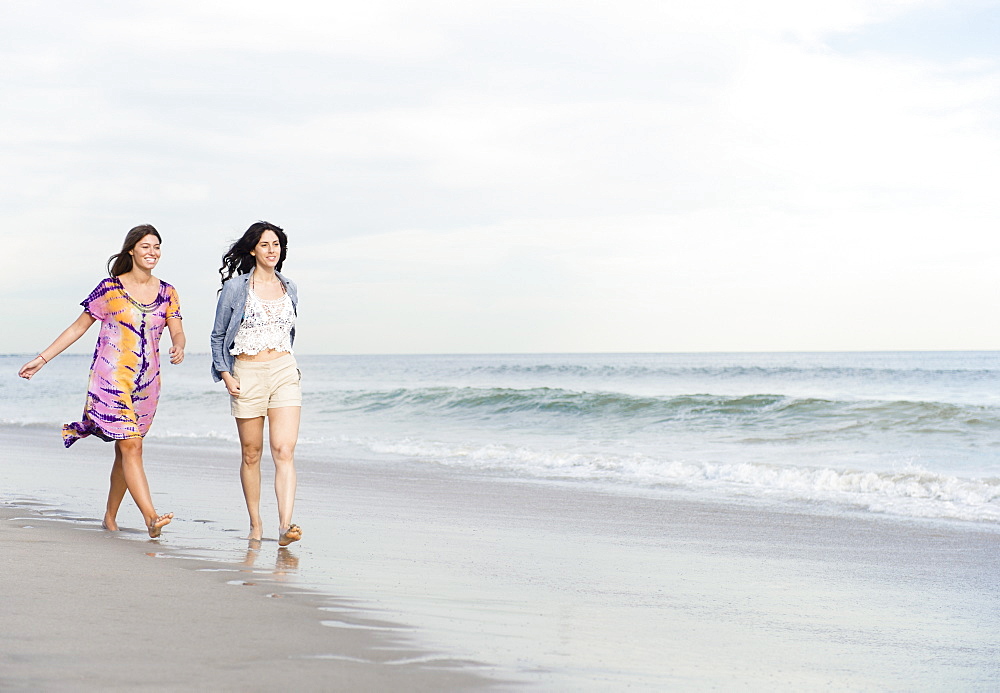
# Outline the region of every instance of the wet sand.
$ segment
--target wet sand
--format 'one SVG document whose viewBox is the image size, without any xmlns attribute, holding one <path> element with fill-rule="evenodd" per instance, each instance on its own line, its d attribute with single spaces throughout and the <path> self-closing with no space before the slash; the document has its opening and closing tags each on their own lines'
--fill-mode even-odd
<svg viewBox="0 0 1000 693">
<path fill-rule="evenodd" d="M 3 626 L 0 630 L 0 689 L 7 691 L 209 690 L 250 691 L 470 690 L 480 687 L 476 675 L 463 671 L 464 663 L 436 662 L 434 668 L 405 662 L 425 655 L 394 640 L 390 624 L 354 618 L 355 630 L 324 627 L 320 607 L 329 607 L 335 600 L 254 578 L 251 574 L 218 570 L 220 564 L 194 561 L 165 560 L 155 541 L 122 541 L 115 535 L 27 508 L 0 507 L 0 586 L 3 596 Z"/>
<path fill-rule="evenodd" d="M 158 510 L 178 513 L 161 541 L 149 542 L 137 530 L 114 535 L 99 530 L 109 449 L 97 443 L 67 451 L 35 429 L 0 429 L 2 502 L 0 588 L 12 607 L 0 638 L 0 688 L 7 690 L 123 689 L 474 690 L 478 688 L 556 690 L 995 690 L 1000 684 L 1000 534 L 995 527 L 900 521 L 870 515 L 830 516 L 800 508 L 699 500 L 675 494 L 619 494 L 578 484 L 528 482 L 423 465 L 374 466 L 356 461 L 325 459 L 319 449 L 299 452 L 300 492 L 295 519 L 306 531 L 303 542 L 282 553 L 271 536 L 258 551 L 248 551 L 231 447 L 148 441 L 147 468 Z M 40 521 L 23 511 L 33 501 L 57 521 Z M 138 526 L 137 513 L 126 498 L 120 524 Z"/>
</svg>

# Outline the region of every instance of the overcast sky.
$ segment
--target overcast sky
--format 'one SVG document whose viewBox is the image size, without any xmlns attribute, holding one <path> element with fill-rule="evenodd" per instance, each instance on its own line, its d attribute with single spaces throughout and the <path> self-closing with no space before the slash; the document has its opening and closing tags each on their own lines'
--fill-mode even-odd
<svg viewBox="0 0 1000 693">
<path fill-rule="evenodd" d="M 285 271 L 301 288 L 298 353 L 704 351 L 923 349 L 1000 349 L 1000 3 L 983 1 L 615 0 L 280 2 L 57 1 L 0 3 L 0 136 L 4 164 L 0 170 L 7 271 L 0 273 L 0 352 L 38 352 L 73 320 L 130 226 L 151 222 L 163 235 L 163 258 L 156 274 L 179 289 L 190 351 L 207 351 L 221 255 L 252 221 L 264 218 L 285 227 L 291 242 Z M 74 350 L 91 351 L 96 328 Z"/>
</svg>

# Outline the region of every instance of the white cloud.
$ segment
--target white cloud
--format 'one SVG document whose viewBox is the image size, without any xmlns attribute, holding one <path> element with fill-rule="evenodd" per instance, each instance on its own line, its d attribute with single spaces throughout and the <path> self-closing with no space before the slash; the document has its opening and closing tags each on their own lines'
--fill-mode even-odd
<svg viewBox="0 0 1000 693">
<path fill-rule="evenodd" d="M 204 331 L 212 309 L 214 270 L 225 244 L 258 217 L 284 224 L 294 243 L 288 270 L 314 295 L 301 332 L 306 351 L 468 351 L 990 347 L 1000 336 L 979 326 L 995 290 L 991 269 L 1000 251 L 993 237 L 1000 213 L 992 188 L 998 172 L 1000 68 L 988 55 L 947 62 L 925 56 L 835 51 L 827 39 L 938 4 L 931 2 L 640 2 L 580 4 L 553 0 L 527 3 L 176 3 L 160 6 L 110 2 L 96 9 L 67 3 L 55 14 L 20 5 L 2 29 L 0 139 L 7 163 L 0 184 L 18 254 L 32 255 L 40 236 L 80 250 L 49 261 L 54 272 L 43 307 L 29 291 L 7 308 L 24 316 L 42 315 L 95 278 L 129 226 L 149 221 L 165 234 L 164 276 L 181 289 L 191 331 Z M 38 276 L 33 263 L 19 263 L 0 280 L 3 291 L 19 291 Z M 33 317 L 30 330 L 0 349 L 29 349 L 55 328 Z"/>
</svg>

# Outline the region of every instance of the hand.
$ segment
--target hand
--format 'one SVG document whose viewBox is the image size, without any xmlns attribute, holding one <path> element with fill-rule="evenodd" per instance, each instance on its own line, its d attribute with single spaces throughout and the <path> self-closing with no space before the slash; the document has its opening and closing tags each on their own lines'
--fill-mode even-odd
<svg viewBox="0 0 1000 693">
<path fill-rule="evenodd" d="M 44 359 L 40 356 L 36 356 L 36 357 L 22 366 L 18 374 L 22 378 L 30 380 L 46 363 Z"/>
<path fill-rule="evenodd" d="M 230 395 L 234 397 L 239 397 L 240 393 L 240 387 L 239 382 L 235 377 L 225 372 L 222 376 L 225 385 Z"/>
<path fill-rule="evenodd" d="M 184 359 L 184 348 L 174 345 L 169 349 L 170 363 L 176 365 L 181 363 Z"/>
</svg>

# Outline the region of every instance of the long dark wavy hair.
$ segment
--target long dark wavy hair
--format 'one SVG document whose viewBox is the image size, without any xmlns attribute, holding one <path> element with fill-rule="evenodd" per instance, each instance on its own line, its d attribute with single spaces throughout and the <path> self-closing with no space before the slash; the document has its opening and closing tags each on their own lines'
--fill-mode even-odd
<svg viewBox="0 0 1000 693">
<path fill-rule="evenodd" d="M 137 244 L 143 238 L 148 235 L 153 235 L 162 243 L 161 235 L 152 225 L 144 224 L 132 228 L 126 235 L 120 252 L 113 255 L 109 258 L 107 266 L 110 276 L 116 277 L 129 272 L 133 267 L 133 257 L 129 253 Z"/>
<path fill-rule="evenodd" d="M 250 226 L 240 239 L 233 243 L 228 252 L 223 256 L 222 265 L 219 270 L 223 284 L 234 276 L 250 272 L 256 264 L 255 257 L 251 255 L 264 232 L 269 230 L 274 232 L 278 238 L 281 249 L 279 260 L 275 269 L 280 272 L 287 255 L 287 235 L 280 227 L 265 221 L 258 221 Z"/>
</svg>

